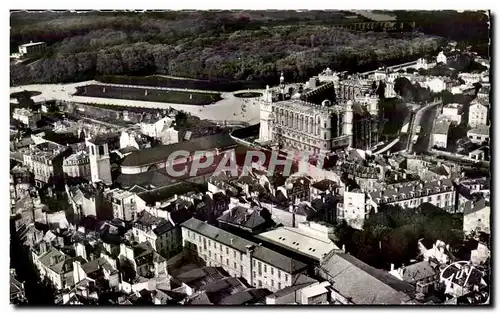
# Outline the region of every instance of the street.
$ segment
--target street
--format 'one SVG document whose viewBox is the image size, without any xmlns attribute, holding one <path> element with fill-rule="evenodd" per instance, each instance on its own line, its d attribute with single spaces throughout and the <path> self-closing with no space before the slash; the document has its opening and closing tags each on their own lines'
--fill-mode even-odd
<svg viewBox="0 0 500 314">
<path fill-rule="evenodd" d="M 431 138 L 433 123 L 437 116 L 440 102 L 436 102 L 428 105 L 420 110 L 415 116 L 411 135 L 413 135 L 418 125 L 421 127 L 420 133 L 418 139 L 416 143 L 410 146 L 409 152 L 422 153 L 428 150 Z"/>
</svg>

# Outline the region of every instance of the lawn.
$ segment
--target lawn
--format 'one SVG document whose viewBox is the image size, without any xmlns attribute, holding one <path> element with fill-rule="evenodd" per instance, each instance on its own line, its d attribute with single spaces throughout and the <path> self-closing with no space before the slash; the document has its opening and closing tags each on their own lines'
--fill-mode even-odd
<svg viewBox="0 0 500 314">
<path fill-rule="evenodd" d="M 224 92 L 231 92 L 248 89 L 264 89 L 266 84 L 264 82 L 251 80 L 249 81 L 231 81 L 219 80 L 215 81 L 175 78 L 171 78 L 163 76 L 131 76 L 109 75 L 107 76 L 103 76 L 96 78 L 100 82 L 114 84 L 134 85 L 135 86 L 149 86 L 173 88 L 184 88 L 196 90 L 206 90 Z"/>
<path fill-rule="evenodd" d="M 181 91 L 172 91 L 140 88 L 120 87 L 97 85 L 88 85 L 86 86 L 78 87 L 75 96 L 80 96 L 121 99 L 155 102 L 196 105 L 209 105 L 221 100 L 220 94 L 208 93 L 185 92 Z"/>
</svg>

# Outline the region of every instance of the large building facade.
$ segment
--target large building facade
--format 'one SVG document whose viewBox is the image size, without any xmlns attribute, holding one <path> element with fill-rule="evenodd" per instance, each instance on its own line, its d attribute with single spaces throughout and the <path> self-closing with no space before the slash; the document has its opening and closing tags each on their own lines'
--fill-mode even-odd
<svg viewBox="0 0 500 314">
<path fill-rule="evenodd" d="M 338 149 L 349 147 L 367 149 L 378 142 L 377 128 L 378 124 L 378 108 L 372 104 L 357 100 L 363 90 L 363 86 L 358 86 L 353 83 L 349 85 L 341 84 L 334 94 L 340 94 L 335 103 L 327 99 L 320 104 L 316 104 L 308 101 L 294 99 L 278 101 L 273 101 L 273 91 L 267 88 L 261 102 L 259 143 L 275 145 L 285 150 L 296 150 L 305 151 L 315 154 L 326 153 Z"/>
</svg>

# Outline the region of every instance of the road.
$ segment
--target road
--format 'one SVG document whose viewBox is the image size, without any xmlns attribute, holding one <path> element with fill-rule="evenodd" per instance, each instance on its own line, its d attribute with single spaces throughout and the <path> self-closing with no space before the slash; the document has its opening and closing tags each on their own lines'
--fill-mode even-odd
<svg viewBox="0 0 500 314">
<path fill-rule="evenodd" d="M 421 130 L 417 142 L 414 144 L 410 144 L 408 151 L 416 153 L 422 153 L 429 150 L 433 124 L 438 114 L 438 109 L 441 102 L 435 102 L 425 106 L 416 112 L 412 127 L 410 136 L 414 135 L 417 127 L 420 126 Z"/>
</svg>

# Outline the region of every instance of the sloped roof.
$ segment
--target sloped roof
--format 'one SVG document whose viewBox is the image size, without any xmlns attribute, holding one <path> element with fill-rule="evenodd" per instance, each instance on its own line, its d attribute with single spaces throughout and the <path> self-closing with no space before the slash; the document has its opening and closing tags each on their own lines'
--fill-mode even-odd
<svg viewBox="0 0 500 314">
<path fill-rule="evenodd" d="M 400 304 L 412 300 L 415 293 L 414 287 L 410 284 L 402 281 L 394 277 L 387 272 L 372 267 L 368 265 L 348 254 L 338 253 L 340 254 L 333 254 L 322 266 L 320 270 L 325 279 L 331 283 L 333 288 L 345 297 L 350 299 L 355 304 Z"/>
<path fill-rule="evenodd" d="M 167 160 L 171 153 L 181 150 L 191 152 L 202 150 L 211 150 L 217 148 L 223 149 L 236 146 L 237 145 L 227 133 L 223 133 L 194 139 L 173 144 L 153 147 L 144 149 L 140 151 L 132 153 L 125 158 L 122 163 L 122 166 L 139 166 L 153 164 Z"/>
<path fill-rule="evenodd" d="M 466 206 L 464 210 L 464 216 L 467 215 L 474 213 L 483 209 L 486 207 L 488 207 L 486 200 L 483 198 L 478 201 L 472 206 Z"/>
<path fill-rule="evenodd" d="M 428 277 L 436 275 L 436 271 L 434 269 L 428 261 L 422 261 L 417 263 L 406 266 L 406 267 L 402 268 L 402 277 L 405 282 L 413 283 Z"/>
<path fill-rule="evenodd" d="M 265 219 L 261 217 L 259 212 L 256 208 L 250 212 L 250 210 L 244 207 L 240 206 L 236 206 L 221 216 L 217 220 L 220 222 L 236 225 L 251 229 L 257 228 L 262 225 L 266 223 Z"/>
</svg>

